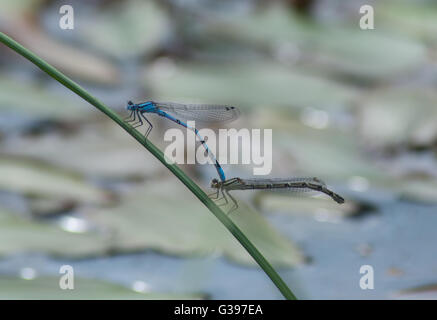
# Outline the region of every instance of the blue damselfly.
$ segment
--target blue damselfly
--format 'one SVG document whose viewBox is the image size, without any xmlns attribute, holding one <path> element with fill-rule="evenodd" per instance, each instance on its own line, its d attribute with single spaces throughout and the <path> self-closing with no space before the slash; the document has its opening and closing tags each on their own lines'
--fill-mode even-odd
<svg viewBox="0 0 437 320">
<path fill-rule="evenodd" d="M 136 127 L 143 125 L 143 119 L 148 123 L 149 127 L 145 134 L 146 138 L 150 133 L 153 127 L 150 121 L 143 114 L 148 113 L 157 114 L 193 131 L 199 139 L 215 166 L 221 181 L 225 181 L 226 179 L 224 172 L 214 155 L 209 149 L 205 141 L 200 135 L 197 129 L 188 125 L 185 121 L 190 120 L 206 123 L 222 123 L 234 120 L 239 117 L 240 112 L 236 107 L 224 105 L 194 104 L 187 104 L 168 102 L 159 102 L 149 101 L 136 104 L 128 100 L 127 110 L 131 112 L 126 122 L 135 122 L 133 126 Z"/>
</svg>

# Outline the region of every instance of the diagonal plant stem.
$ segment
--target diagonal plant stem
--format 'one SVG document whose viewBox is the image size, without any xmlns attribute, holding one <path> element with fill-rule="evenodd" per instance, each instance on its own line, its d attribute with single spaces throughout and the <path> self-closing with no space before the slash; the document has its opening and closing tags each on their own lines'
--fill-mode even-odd
<svg viewBox="0 0 437 320">
<path fill-rule="evenodd" d="M 167 163 L 162 152 L 139 132 L 126 123 L 113 111 L 72 80 L 59 71 L 34 53 L 27 49 L 17 42 L 0 31 L 0 41 L 13 50 L 33 63 L 43 71 L 85 100 L 112 119 L 150 152 L 178 178 L 216 217 L 231 233 L 241 244 L 259 265 L 270 278 L 286 299 L 296 300 L 295 296 L 268 261 L 266 259 L 245 235 L 219 207 L 204 193 L 202 189 L 189 178 L 180 168 L 175 165 Z"/>
</svg>

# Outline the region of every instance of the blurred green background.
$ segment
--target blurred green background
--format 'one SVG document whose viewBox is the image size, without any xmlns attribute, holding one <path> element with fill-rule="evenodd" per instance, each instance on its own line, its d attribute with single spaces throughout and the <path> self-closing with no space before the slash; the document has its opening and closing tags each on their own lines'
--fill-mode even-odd
<svg viewBox="0 0 437 320">
<path fill-rule="evenodd" d="M 69 2 L 44 0 L 2 0 L 0 6 L 0 29 L 60 69 L 124 117 L 126 100 L 225 103 L 240 107 L 242 115 L 230 128 L 273 128 L 273 177 L 307 175 L 320 177 L 348 200 L 341 206 L 324 198 L 296 198 L 275 194 L 247 192 L 236 193 L 244 210 L 232 218 L 275 266 L 299 298 L 343 299 L 437 298 L 437 260 L 435 255 L 437 212 L 437 93 L 437 8 L 433 1 L 250 0 L 74 1 L 74 31 L 59 28 L 59 7 Z M 279 292 L 234 239 L 176 178 L 129 136 L 86 103 L 1 44 L 0 55 L 0 298 L 42 299 L 47 298 L 162 298 L 281 299 Z M 207 191 L 215 172 L 213 166 L 187 165 L 181 167 Z M 63 291 L 58 288 L 60 266 L 66 264 L 75 267 L 75 290 Z M 359 29 L 360 5 L 373 4 L 375 11 L 375 30 Z M 360 265 L 372 265 L 375 272 L 375 290 L 360 290 Z M 164 149 L 163 133 L 174 124 L 151 116 L 155 128 L 149 138 Z M 251 177 L 252 166 L 223 165 L 228 177 Z"/>
</svg>

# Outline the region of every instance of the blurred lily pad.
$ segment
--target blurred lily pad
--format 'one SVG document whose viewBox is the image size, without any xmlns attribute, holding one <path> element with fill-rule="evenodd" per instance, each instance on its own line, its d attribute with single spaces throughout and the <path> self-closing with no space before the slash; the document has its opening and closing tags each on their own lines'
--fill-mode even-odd
<svg viewBox="0 0 437 320">
<path fill-rule="evenodd" d="M 299 121 L 290 121 L 288 129 L 275 130 L 275 146 L 284 152 L 288 152 L 289 156 L 294 159 L 296 166 L 296 171 L 303 174 L 317 176 L 326 181 L 332 183 L 338 181 L 346 181 L 352 176 L 359 176 L 364 177 L 373 182 L 384 185 L 389 183 L 390 178 L 387 172 L 382 168 L 372 162 L 371 159 L 367 159 L 360 149 L 356 138 L 352 132 L 328 125 L 326 128 L 320 129 L 314 128 L 304 124 Z"/>
<path fill-rule="evenodd" d="M 51 119 L 67 118 L 72 120 L 75 119 L 83 119 L 92 109 L 85 106 L 83 102 L 79 99 L 75 101 L 71 99 L 67 96 L 54 93 L 36 83 L 29 83 L 8 78 L 0 77 L 0 86 L 2 89 L 0 92 L 0 110 L 5 113 L 10 114 L 19 114 L 27 116 L 33 116 Z"/>
<path fill-rule="evenodd" d="M 40 161 L 25 158 L 8 156 L 2 156 L 0 159 L 0 189 L 19 193 L 31 196 L 36 196 L 60 199 L 69 199 L 98 204 L 106 203 L 111 200 L 111 194 L 108 192 L 86 181 L 84 177 L 76 173 L 57 168 Z"/>
<path fill-rule="evenodd" d="M 293 13 L 282 5 L 273 5 L 247 16 L 233 17 L 220 23 L 210 25 L 213 32 L 227 33 L 233 37 L 239 36 L 243 39 L 266 45 L 276 50 L 282 46 L 293 46 L 300 57 L 304 57 L 308 64 L 314 64 L 334 72 L 340 72 L 358 77 L 375 79 L 387 78 L 408 70 L 424 62 L 426 58 L 424 46 L 419 42 L 393 34 L 387 34 L 374 30 L 367 32 L 359 29 L 358 25 L 351 27 L 335 25 L 317 24 L 301 18 Z M 293 54 L 293 60 L 297 56 Z"/>
<path fill-rule="evenodd" d="M 81 257 L 106 252 L 106 240 L 102 235 L 95 233 L 76 233 L 68 232 L 53 224 L 39 222 L 23 217 L 18 214 L 0 209 L 0 255 L 5 255 L 21 253 L 38 252 L 61 256 Z"/>
<path fill-rule="evenodd" d="M 378 91 L 365 97 L 359 102 L 360 106 L 360 114 L 359 119 L 360 133 L 367 145 L 374 147 L 384 147 L 404 145 L 429 146 L 437 139 L 437 124 L 435 120 L 437 117 L 437 94 L 429 90 L 423 89 L 401 88 L 395 88 Z"/>
<path fill-rule="evenodd" d="M 353 88 L 333 82 L 323 78 L 297 71 L 286 70 L 282 65 L 265 62 L 216 65 L 202 65 L 190 63 L 178 63 L 166 62 L 164 66 L 159 60 L 146 73 L 146 85 L 152 89 L 154 93 L 160 100 L 189 101 L 195 102 L 199 101 L 213 103 L 227 103 L 245 107 L 266 107 L 270 108 L 277 107 L 299 108 L 310 107 L 331 110 L 343 110 L 350 107 L 350 103 L 357 93 Z M 163 67 L 168 71 L 163 73 Z"/>
<path fill-rule="evenodd" d="M 437 43 L 437 39 L 435 35 L 437 34 L 437 6 L 432 2 L 424 2 L 419 5 L 413 1 L 381 1 L 375 9 L 375 17 L 384 28 L 390 29 L 394 32 L 400 32 L 408 34 L 417 39 L 422 40 L 426 43 L 435 46 Z"/>
<path fill-rule="evenodd" d="M 89 15 L 89 20 L 82 21 L 82 25 L 79 29 L 84 39 L 88 40 L 92 45 L 99 48 L 104 52 L 109 53 L 117 57 L 123 57 L 144 54 L 156 48 L 160 43 L 164 41 L 169 31 L 169 20 L 164 10 L 155 2 L 149 0 L 145 1 L 132 0 L 121 2 L 114 2 L 103 11 L 98 14 Z"/>
<path fill-rule="evenodd" d="M 405 183 L 397 187 L 398 188 L 403 198 L 410 200 L 419 201 L 427 203 L 437 203 L 437 181 L 434 179 L 406 179 Z"/>
<path fill-rule="evenodd" d="M 0 18 L 15 16 L 16 18 L 20 16 L 25 14 L 27 15 L 31 14 L 36 11 L 34 10 L 43 4 L 44 0 L 21 0 L 17 1 L 11 0 L 13 1 L 2 1 L 2 9 L 0 13 Z"/>
<path fill-rule="evenodd" d="M 67 43 L 62 43 L 50 37 L 41 29 L 25 19 L 18 20 L 5 17 L 4 29 L 15 39 L 21 43 L 27 48 L 33 51 L 51 64 L 67 74 L 92 82 L 107 85 L 113 85 L 118 83 L 120 79 L 120 74 L 118 68 L 108 59 L 102 55 L 98 56 L 94 54 L 78 48 Z"/>
<path fill-rule="evenodd" d="M 113 209 L 96 211 L 88 214 L 91 220 L 113 233 L 112 246 L 115 250 L 126 251 L 150 249 L 177 255 L 201 255 L 214 253 L 223 254 L 234 261 L 249 265 L 254 264 L 253 260 L 242 247 L 215 217 L 179 184 L 175 184 L 174 180 L 164 181 L 151 183 L 127 196 L 119 207 Z M 241 203 L 238 212 L 234 212 L 231 217 L 247 236 L 273 264 L 277 266 L 290 267 L 302 262 L 303 258 L 297 247 L 279 234 L 255 211 L 251 210 Z"/>
<path fill-rule="evenodd" d="M 2 276 L 0 278 L 0 299 L 15 300 L 15 299 L 34 300 L 43 300 L 52 299 L 56 300 L 73 299 L 89 300 L 98 299 L 115 299 L 120 300 L 127 299 L 131 300 L 138 299 L 201 299 L 204 297 L 200 294 L 175 294 L 144 292 L 138 292 L 123 286 L 95 279 L 74 278 L 74 289 L 70 290 L 62 290 L 59 285 L 60 277 L 38 277 L 31 280 Z"/>
<path fill-rule="evenodd" d="M 74 201 L 68 200 L 62 200 L 64 199 L 59 200 L 51 198 L 32 198 L 28 200 L 28 204 L 29 210 L 33 216 L 38 217 L 46 217 L 55 216 L 67 212 L 71 211 L 78 205 Z"/>
<path fill-rule="evenodd" d="M 46 161 L 62 168 L 67 168 L 88 176 L 113 178 L 132 177 L 138 178 L 162 173 L 165 168 L 147 151 L 117 125 L 110 121 L 102 121 L 97 124 L 81 126 L 81 130 L 70 135 L 54 134 L 48 134 L 35 137 L 16 137 L 5 142 L 0 148 L 3 153 L 14 155 L 25 156 Z"/>
<path fill-rule="evenodd" d="M 377 161 L 365 155 L 362 150 L 355 133 L 330 126 L 324 129 L 315 129 L 295 121 L 288 129 L 277 130 L 275 134 L 276 147 L 283 153 L 287 153 L 291 159 L 290 163 L 294 163 L 297 175 L 310 175 L 317 176 L 329 183 L 341 182 L 346 183 L 351 190 L 361 192 L 371 189 L 385 189 L 409 199 L 418 201 L 433 202 L 437 199 L 436 186 L 433 180 L 419 179 L 412 179 L 393 169 L 391 161 Z"/>
<path fill-rule="evenodd" d="M 415 287 L 404 289 L 397 292 L 396 292 L 394 296 L 399 299 L 406 299 L 413 300 L 411 299 L 426 300 L 433 300 L 437 299 L 437 284 L 435 283 L 430 283 L 432 284 L 427 284 Z"/>
</svg>

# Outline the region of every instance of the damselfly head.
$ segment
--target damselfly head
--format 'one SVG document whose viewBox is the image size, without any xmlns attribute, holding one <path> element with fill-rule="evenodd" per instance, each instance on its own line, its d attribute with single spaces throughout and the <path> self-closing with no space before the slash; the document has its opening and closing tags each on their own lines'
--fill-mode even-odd
<svg viewBox="0 0 437 320">
<path fill-rule="evenodd" d="M 127 103 L 127 110 L 133 110 L 134 106 L 133 102 L 129 100 Z"/>
<path fill-rule="evenodd" d="M 219 183 L 218 179 L 213 179 L 211 182 L 211 188 L 216 188 L 216 189 L 220 188 L 220 181 Z"/>
</svg>

